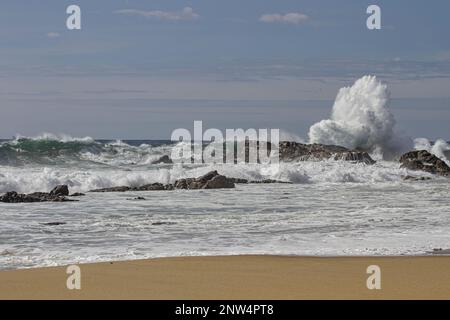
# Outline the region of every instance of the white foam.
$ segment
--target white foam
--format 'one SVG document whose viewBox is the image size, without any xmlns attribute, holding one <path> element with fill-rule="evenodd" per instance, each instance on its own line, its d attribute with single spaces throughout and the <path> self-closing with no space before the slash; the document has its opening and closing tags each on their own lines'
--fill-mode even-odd
<svg viewBox="0 0 450 320">
<path fill-rule="evenodd" d="M 331 119 L 323 120 L 310 127 L 309 134 L 310 143 L 317 143 L 337 145 L 343 146 L 352 149 L 362 149 L 371 152 L 377 149 L 383 153 L 384 158 L 388 159 L 406 150 L 412 146 L 410 139 L 401 137 L 395 133 L 394 128 L 396 122 L 389 108 L 390 93 L 386 85 L 382 83 L 374 76 L 365 76 L 355 82 L 353 86 L 341 88 L 339 91 L 332 109 Z"/>
</svg>

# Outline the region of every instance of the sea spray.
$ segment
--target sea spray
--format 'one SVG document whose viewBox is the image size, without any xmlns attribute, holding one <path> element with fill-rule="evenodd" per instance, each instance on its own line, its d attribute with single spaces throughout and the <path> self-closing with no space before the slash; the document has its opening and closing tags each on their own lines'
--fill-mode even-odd
<svg viewBox="0 0 450 320">
<path fill-rule="evenodd" d="M 356 81 L 353 86 L 341 88 L 338 93 L 332 109 L 331 119 L 322 120 L 310 127 L 309 134 L 310 143 L 317 143 L 337 145 L 343 146 L 352 149 L 359 149 L 371 152 L 378 151 L 382 153 L 385 159 L 390 159 L 406 151 L 412 147 L 411 139 L 399 136 L 394 129 L 396 122 L 389 108 L 390 94 L 386 84 L 381 83 L 375 76 L 364 76 Z"/>
</svg>

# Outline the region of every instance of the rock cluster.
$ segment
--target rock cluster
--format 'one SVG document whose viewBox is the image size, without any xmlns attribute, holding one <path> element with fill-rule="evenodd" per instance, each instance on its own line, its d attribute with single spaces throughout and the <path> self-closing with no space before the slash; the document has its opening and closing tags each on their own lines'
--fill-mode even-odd
<svg viewBox="0 0 450 320">
<path fill-rule="evenodd" d="M 172 164 L 173 162 L 169 156 L 168 155 L 164 155 L 162 156 L 158 159 L 154 161 L 151 162 L 151 164 Z"/>
<path fill-rule="evenodd" d="M 125 186 L 106 188 L 92 190 L 89 192 L 115 192 L 138 191 L 158 191 L 163 190 L 186 189 L 214 189 L 233 188 L 235 187 L 235 183 L 234 179 L 225 177 L 226 176 L 221 175 L 216 171 L 212 171 L 200 177 L 180 179 L 173 184 L 164 184 L 158 183 L 148 184 L 143 186 L 137 187 L 131 187 Z"/>
<path fill-rule="evenodd" d="M 160 183 L 152 183 L 154 184 L 149 184 L 138 187 L 121 186 L 115 187 L 104 188 L 92 190 L 89 192 L 118 192 L 137 191 L 151 191 L 168 190 L 172 190 L 173 186 L 169 184 L 165 185 Z"/>
<path fill-rule="evenodd" d="M 296 142 L 284 141 L 279 143 L 279 149 L 280 161 L 288 162 L 299 161 L 318 161 L 331 159 L 336 160 L 350 161 L 355 162 L 369 164 L 374 164 L 375 162 L 367 152 L 354 150 L 350 150 L 344 147 L 331 145 L 313 144 L 304 144 Z"/>
<path fill-rule="evenodd" d="M 200 177 L 196 178 L 192 178 L 182 179 L 175 181 L 174 186 L 175 189 L 213 189 L 230 188 L 234 188 L 235 186 L 233 179 L 225 177 L 226 176 L 221 175 L 216 171 L 212 171 Z"/>
<path fill-rule="evenodd" d="M 53 190 L 48 193 L 42 192 L 36 192 L 28 194 L 20 194 L 14 191 L 8 192 L 1 196 L 0 197 L 0 202 L 9 203 L 15 203 L 46 202 L 60 202 L 75 201 L 65 197 L 69 195 L 69 191 L 67 185 L 58 185 Z"/>
</svg>

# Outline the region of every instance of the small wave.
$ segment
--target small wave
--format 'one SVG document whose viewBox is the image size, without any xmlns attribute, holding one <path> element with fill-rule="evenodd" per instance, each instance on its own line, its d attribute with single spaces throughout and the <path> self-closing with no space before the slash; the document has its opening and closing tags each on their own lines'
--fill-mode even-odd
<svg viewBox="0 0 450 320">
<path fill-rule="evenodd" d="M 276 165 L 243 164 L 235 165 L 175 165 L 167 167 L 137 168 L 132 170 L 108 167 L 85 170 L 77 168 L 64 168 L 46 167 L 42 168 L 0 167 L 0 193 L 14 190 L 20 192 L 49 191 L 57 184 L 67 184 L 73 192 L 84 192 L 94 189 L 119 186 L 130 186 L 135 187 L 157 182 L 165 184 L 172 183 L 181 178 L 198 177 L 212 170 L 216 170 L 220 173 L 229 177 L 251 180 L 262 180 L 269 179 L 290 182 L 297 184 L 321 184 L 328 185 L 346 183 L 362 183 L 366 184 L 389 183 L 401 183 L 406 175 L 425 176 L 430 176 L 426 173 L 416 172 L 412 173 L 405 169 L 401 169 L 398 163 L 382 161 L 370 166 L 362 164 L 354 164 L 342 161 L 330 161 L 317 162 L 283 163 Z"/>
</svg>

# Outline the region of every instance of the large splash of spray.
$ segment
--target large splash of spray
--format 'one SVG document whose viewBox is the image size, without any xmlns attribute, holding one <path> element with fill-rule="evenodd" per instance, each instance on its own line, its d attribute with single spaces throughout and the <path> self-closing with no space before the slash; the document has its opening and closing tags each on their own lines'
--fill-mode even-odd
<svg viewBox="0 0 450 320">
<path fill-rule="evenodd" d="M 331 119 L 323 120 L 310 127 L 309 134 L 310 143 L 317 143 L 337 145 L 343 146 L 352 149 L 359 149 L 371 152 L 379 151 L 383 154 L 384 158 L 390 158 L 412 147 L 412 141 L 407 138 L 400 138 L 395 134 L 394 129 L 396 123 L 394 117 L 389 108 L 390 93 L 386 85 L 382 83 L 374 76 L 364 76 L 356 81 L 351 87 L 345 87 L 340 89 L 332 109 Z"/>
</svg>

